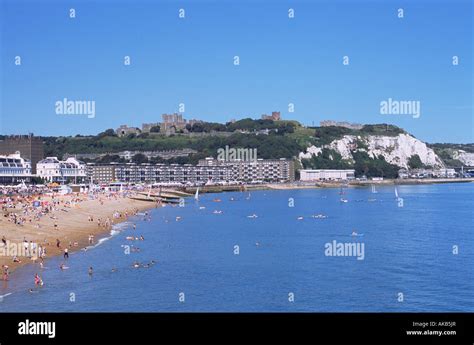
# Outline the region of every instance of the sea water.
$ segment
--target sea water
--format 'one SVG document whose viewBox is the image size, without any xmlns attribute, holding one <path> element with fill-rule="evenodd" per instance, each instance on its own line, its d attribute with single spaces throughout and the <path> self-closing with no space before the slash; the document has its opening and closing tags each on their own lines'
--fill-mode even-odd
<svg viewBox="0 0 474 345">
<path fill-rule="evenodd" d="M 38 265 L 29 265 L 14 271 L 9 282 L 0 282 L 0 295 L 11 294 L 0 300 L 0 311 L 139 311 L 266 311 L 275 312 L 290 311 L 339 312 L 378 311 L 396 312 L 411 311 L 474 311 L 474 183 L 398 186 L 399 197 L 403 198 L 403 205 L 395 198 L 394 186 L 378 187 L 375 194 L 370 188 L 347 188 L 342 196 L 339 189 L 322 189 L 240 192 L 201 195 L 198 203 L 192 198 L 187 199 L 184 207 L 167 207 L 149 210 L 150 221 L 142 213 L 115 227 L 111 233 L 86 251 L 72 253 L 66 263 L 69 269 L 60 271 L 59 266 L 65 260 L 61 257 L 50 258 L 45 263 L 46 268 L 41 271 Z M 327 255 L 327 245 L 334 243 L 357 243 L 365 249 L 362 261 L 353 255 Z M 42 275 L 44 286 L 34 289 L 34 275 L 37 271 Z M 148 263 L 153 260 L 157 263 L 147 268 L 132 268 L 133 262 Z M 145 241 L 126 241 L 126 236 L 144 236 Z M 139 252 L 127 252 L 131 245 L 139 247 Z M 89 266 L 93 266 L 93 275 L 88 274 Z M 327 217 L 312 218 L 313 214 Z"/>
</svg>

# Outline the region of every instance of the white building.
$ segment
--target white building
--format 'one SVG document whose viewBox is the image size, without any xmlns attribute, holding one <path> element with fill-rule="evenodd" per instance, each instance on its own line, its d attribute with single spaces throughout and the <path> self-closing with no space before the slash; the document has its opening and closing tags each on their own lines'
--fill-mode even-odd
<svg viewBox="0 0 474 345">
<path fill-rule="evenodd" d="M 86 176 L 86 165 L 82 162 L 73 157 L 68 157 L 65 161 L 61 161 L 56 157 L 47 157 L 37 163 L 37 176 L 38 176 L 50 182 L 72 182 L 76 183 L 83 182 Z"/>
<path fill-rule="evenodd" d="M 307 169 L 305 170 L 300 170 L 300 180 L 303 181 L 338 180 L 347 180 L 354 179 L 355 175 L 355 169 L 334 170 L 336 169 L 315 169 L 313 170 Z"/>
<path fill-rule="evenodd" d="M 456 174 L 455 169 L 445 168 L 447 169 L 441 169 L 433 171 L 433 175 L 434 177 L 445 178 L 452 178 L 456 177 Z"/>
<path fill-rule="evenodd" d="M 18 183 L 22 181 L 29 182 L 32 176 L 31 169 L 31 165 L 30 161 L 25 159 L 21 157 L 19 153 L 7 155 L 0 155 L 0 184 L 13 184 Z"/>
</svg>

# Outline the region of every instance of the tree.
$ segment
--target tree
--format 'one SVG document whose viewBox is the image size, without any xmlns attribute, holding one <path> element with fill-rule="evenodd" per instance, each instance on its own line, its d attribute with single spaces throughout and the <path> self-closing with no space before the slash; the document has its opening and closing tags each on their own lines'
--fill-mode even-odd
<svg viewBox="0 0 474 345">
<path fill-rule="evenodd" d="M 150 132 L 155 133 L 161 132 L 160 131 L 161 127 L 158 125 L 154 125 L 156 126 L 151 127 Z"/>
<path fill-rule="evenodd" d="M 408 160 L 408 164 L 409 168 L 414 169 L 419 169 L 423 167 L 423 164 L 418 154 L 414 154 L 416 155 L 412 155 Z"/>
<path fill-rule="evenodd" d="M 132 162 L 137 164 L 148 163 L 148 159 L 144 154 L 138 153 L 133 156 L 131 160 Z"/>
<path fill-rule="evenodd" d="M 101 137 L 111 136 L 116 137 L 117 135 L 113 129 L 107 129 L 107 130 L 98 134 L 98 137 L 103 138 Z"/>
</svg>

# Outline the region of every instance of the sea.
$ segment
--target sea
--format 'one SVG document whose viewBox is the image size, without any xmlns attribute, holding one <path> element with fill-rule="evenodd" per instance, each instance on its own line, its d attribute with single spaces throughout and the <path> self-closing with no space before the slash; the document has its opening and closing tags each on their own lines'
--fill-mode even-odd
<svg viewBox="0 0 474 345">
<path fill-rule="evenodd" d="M 38 265 L 28 265 L 15 271 L 10 282 L 0 282 L 0 312 L 309 312 L 474 312 L 474 183 L 452 183 L 448 184 L 412 185 L 387 186 L 371 188 L 271 190 L 201 194 L 198 202 L 192 198 L 185 199 L 184 206 L 167 206 L 140 214 L 119 225 L 90 248 L 72 253 L 67 261 L 60 257 L 48 258 L 42 271 Z M 40 274 L 45 285 L 34 287 L 34 273 Z M 126 240 L 130 236 L 136 238 L 143 236 L 144 240 Z M 60 263 L 64 263 L 69 269 L 59 270 Z M 139 262 L 140 268 L 132 267 L 135 262 Z"/>
</svg>

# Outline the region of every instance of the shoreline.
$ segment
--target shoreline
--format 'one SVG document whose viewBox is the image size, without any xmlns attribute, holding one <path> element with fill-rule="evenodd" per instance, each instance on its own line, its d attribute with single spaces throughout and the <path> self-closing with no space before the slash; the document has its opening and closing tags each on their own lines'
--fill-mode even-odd
<svg viewBox="0 0 474 345">
<path fill-rule="evenodd" d="M 26 222 L 22 226 L 9 222 L 4 211 L 0 220 L 0 235 L 6 237 L 7 245 L 24 246 L 24 239 L 46 249 L 45 260 L 64 254 L 64 249 L 68 248 L 69 253 L 76 252 L 90 246 L 89 235 L 95 236 L 92 245 L 97 244 L 99 239 L 109 233 L 115 225 L 125 222 L 137 213 L 160 207 L 157 203 L 153 203 L 131 199 L 125 196 L 116 196 L 112 199 L 98 197 L 91 200 L 83 195 L 68 195 L 53 197 L 63 203 L 74 197 L 83 200 L 70 206 L 60 205 L 58 209 L 43 217 L 38 221 Z M 20 262 L 13 262 L 13 255 L 0 256 L 0 266 L 7 265 L 10 275 L 18 268 L 30 264 L 37 264 L 41 261 L 37 256 L 31 257 L 19 256 Z M 51 201 L 49 197 L 42 197 L 42 201 Z M 57 238 L 60 242 L 60 248 L 56 243 Z M 93 217 L 94 221 L 89 221 L 89 216 Z M 105 220 L 111 221 L 104 226 Z M 97 225 L 100 218 L 102 225 Z M 113 217 L 119 213 L 120 217 Z M 8 209 L 10 213 L 15 211 Z M 3 280 L 3 270 L 1 279 Z"/>
<path fill-rule="evenodd" d="M 247 192 L 257 190 L 283 190 L 337 188 L 340 188 L 344 183 L 341 181 L 309 181 L 302 183 L 270 183 L 250 185 L 209 186 L 199 187 L 199 191 L 203 193 L 239 192 Z M 370 187 L 371 185 L 384 186 L 413 185 L 445 184 L 450 183 L 470 183 L 474 182 L 474 178 L 437 178 L 435 179 L 387 179 L 379 181 L 374 181 L 370 180 L 366 181 L 351 181 L 347 183 L 347 186 L 352 187 Z M 184 191 L 194 194 L 198 187 L 186 187 Z"/>
</svg>

